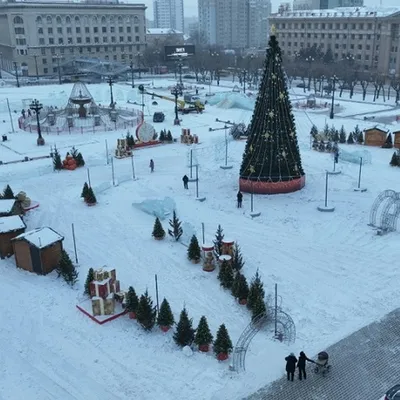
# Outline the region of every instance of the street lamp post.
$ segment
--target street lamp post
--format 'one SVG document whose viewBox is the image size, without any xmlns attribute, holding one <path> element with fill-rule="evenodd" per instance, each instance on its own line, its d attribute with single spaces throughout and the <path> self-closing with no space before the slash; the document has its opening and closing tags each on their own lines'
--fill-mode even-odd
<svg viewBox="0 0 400 400">
<path fill-rule="evenodd" d="M 314 58 L 310 56 L 305 58 L 306 62 L 310 63 L 309 64 L 309 72 L 308 70 L 309 78 L 308 87 L 308 91 L 310 91 L 311 87 L 311 64 L 313 63 L 314 59 Z"/>
<path fill-rule="evenodd" d="M 131 87 L 133 88 L 135 87 L 134 80 L 134 72 L 133 61 L 131 61 L 130 64 L 131 80 L 132 84 L 131 82 Z"/>
<path fill-rule="evenodd" d="M 15 72 L 16 82 L 18 89 L 20 86 L 18 73 L 18 69 L 17 62 L 14 61 L 13 63 Z"/>
<path fill-rule="evenodd" d="M 110 76 L 107 81 L 108 85 L 109 83 L 110 89 L 110 106 L 113 110 L 114 106 L 113 91 L 112 86 L 114 82 L 111 76 Z"/>
<path fill-rule="evenodd" d="M 37 145 L 39 146 L 43 146 L 45 143 L 45 141 L 43 137 L 42 138 L 41 130 L 40 121 L 39 117 L 40 111 L 43 107 L 43 106 L 37 99 L 33 100 L 29 108 L 34 111 L 35 111 L 36 115 L 37 127 L 38 136 L 37 141 Z"/>
<path fill-rule="evenodd" d="M 183 94 L 182 93 L 181 88 L 178 87 L 178 85 L 174 85 L 176 86 L 172 89 L 171 93 L 174 97 L 175 101 L 175 116 L 174 125 L 180 125 L 180 122 L 178 112 L 178 97 Z"/>
<path fill-rule="evenodd" d="M 37 55 L 33 55 L 35 63 L 36 76 L 37 82 L 39 79 L 38 65 L 37 62 Z"/>
<path fill-rule="evenodd" d="M 246 88 L 246 81 L 247 71 L 245 70 L 242 71 L 243 77 L 243 88 L 245 94 Z"/>
<path fill-rule="evenodd" d="M 332 99 L 330 115 L 330 119 L 334 119 L 334 105 L 335 91 L 335 87 L 337 79 L 336 75 L 335 74 L 332 78 Z"/>
<path fill-rule="evenodd" d="M 140 52 L 138 53 L 137 54 L 138 61 L 139 75 L 139 79 L 141 79 L 141 71 L 140 62 L 142 55 Z"/>
<path fill-rule="evenodd" d="M 59 55 L 56 56 L 57 60 L 57 64 L 58 74 L 59 83 L 60 85 L 62 84 L 61 75 L 60 59 L 62 57 Z"/>
</svg>

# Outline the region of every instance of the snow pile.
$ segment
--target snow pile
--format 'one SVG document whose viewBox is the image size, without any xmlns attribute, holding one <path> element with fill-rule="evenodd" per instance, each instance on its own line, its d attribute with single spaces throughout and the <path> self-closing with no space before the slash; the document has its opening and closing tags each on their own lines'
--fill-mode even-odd
<svg viewBox="0 0 400 400">
<path fill-rule="evenodd" d="M 237 108 L 250 111 L 253 111 L 255 103 L 255 98 L 249 98 L 243 94 L 239 93 L 234 93 L 228 92 L 230 93 L 217 93 L 213 96 L 208 99 L 208 102 L 210 105 L 214 105 L 219 108 L 228 109 L 233 108 Z"/>
<path fill-rule="evenodd" d="M 173 199 L 169 197 L 165 197 L 164 199 L 147 199 L 139 203 L 133 203 L 134 207 L 146 213 L 154 216 L 159 218 L 160 220 L 164 220 L 168 216 L 176 209 L 176 205 Z"/>
<path fill-rule="evenodd" d="M 360 158 L 362 158 L 363 162 L 363 164 L 371 164 L 372 162 L 372 156 L 370 152 L 366 150 L 350 152 L 344 150 L 340 147 L 339 158 L 342 161 L 358 164 L 360 163 Z"/>
</svg>

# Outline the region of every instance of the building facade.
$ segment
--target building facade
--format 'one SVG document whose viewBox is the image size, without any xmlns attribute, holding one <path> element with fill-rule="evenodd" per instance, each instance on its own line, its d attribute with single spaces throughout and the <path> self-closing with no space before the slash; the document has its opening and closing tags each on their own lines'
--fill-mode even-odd
<svg viewBox="0 0 400 400">
<path fill-rule="evenodd" d="M 351 54 L 357 62 L 366 71 L 375 71 L 386 76 L 400 76 L 400 8 L 370 9 L 365 7 L 356 9 L 340 8 L 329 10 L 323 10 L 296 11 L 273 15 L 270 19 L 270 24 L 274 24 L 277 29 L 277 34 L 283 53 L 289 57 L 295 56 L 302 48 L 316 46 L 325 52 L 330 48 L 336 60 L 340 60 Z"/>
<path fill-rule="evenodd" d="M 184 32 L 184 9 L 183 0 L 154 0 L 153 2 L 154 24 L 154 28 L 173 29 Z"/>
<path fill-rule="evenodd" d="M 293 11 L 300 10 L 326 9 L 330 9 L 340 7 L 362 7 L 364 4 L 364 0 L 293 0 Z"/>
<path fill-rule="evenodd" d="M 268 40 L 268 19 L 270 14 L 271 6 L 270 0 L 198 0 L 199 28 L 200 32 L 205 35 L 209 44 L 221 46 L 227 48 L 236 48 L 245 49 L 251 47 L 265 47 Z"/>
<path fill-rule="evenodd" d="M 145 4 L 123 4 L 116 2 L 99 2 L 61 2 L 54 3 L 46 2 L 18 2 L 0 3 L 0 50 L 4 69 L 13 70 L 12 62 L 16 62 L 16 66 L 24 76 L 42 76 L 58 74 L 59 65 L 75 58 L 89 58 L 117 62 L 123 62 L 134 59 L 136 55 L 145 49 L 146 43 Z"/>
</svg>

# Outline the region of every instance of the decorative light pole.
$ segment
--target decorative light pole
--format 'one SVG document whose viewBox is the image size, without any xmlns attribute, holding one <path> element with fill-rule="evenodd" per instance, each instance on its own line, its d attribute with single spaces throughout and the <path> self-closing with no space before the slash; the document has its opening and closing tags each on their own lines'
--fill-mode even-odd
<svg viewBox="0 0 400 400">
<path fill-rule="evenodd" d="M 134 80 L 134 70 L 133 61 L 131 61 L 130 64 L 131 80 L 132 83 L 131 86 L 133 88 L 135 87 Z"/>
<path fill-rule="evenodd" d="M 37 54 L 33 55 L 35 63 L 36 77 L 37 81 L 39 81 L 39 75 L 38 68 L 37 59 L 37 55 L 35 55 Z"/>
<path fill-rule="evenodd" d="M 309 56 L 307 57 L 306 57 L 305 61 L 309 64 L 308 73 L 309 76 L 308 89 L 310 92 L 311 86 L 311 66 L 314 61 L 315 61 L 313 57 Z"/>
<path fill-rule="evenodd" d="M 141 69 L 140 64 L 141 66 L 141 59 L 142 55 L 139 51 L 137 54 L 138 63 L 139 73 L 139 79 L 141 79 Z"/>
<path fill-rule="evenodd" d="M 332 99 L 330 115 L 330 119 L 334 119 L 334 103 L 336 84 L 337 79 L 336 75 L 333 75 L 332 80 Z"/>
<path fill-rule="evenodd" d="M 171 94 L 174 96 L 175 100 L 175 116 L 174 125 L 180 125 L 180 122 L 178 112 L 178 98 L 181 94 L 182 96 L 182 91 L 180 87 L 178 85 L 174 85 L 176 86 L 171 90 Z"/>
<path fill-rule="evenodd" d="M 61 55 L 56 55 L 57 63 L 58 75 L 59 83 L 61 86 L 62 82 L 61 77 L 61 73 L 60 60 L 62 57 Z"/>
<path fill-rule="evenodd" d="M 13 63 L 15 72 L 16 82 L 18 89 L 20 86 L 18 73 L 18 69 L 17 62 L 14 61 Z"/>
<path fill-rule="evenodd" d="M 109 83 L 110 89 L 110 108 L 114 109 L 114 105 L 113 92 L 112 86 L 114 82 L 111 76 L 110 76 L 107 81 L 108 85 Z"/>
<path fill-rule="evenodd" d="M 42 138 L 41 130 L 40 121 L 39 117 L 40 111 L 43 107 L 43 106 L 37 99 L 33 100 L 29 107 L 31 110 L 35 111 L 36 115 L 37 127 L 38 136 L 37 141 L 37 145 L 39 146 L 43 146 L 45 143 L 45 141 L 43 137 Z"/>
</svg>

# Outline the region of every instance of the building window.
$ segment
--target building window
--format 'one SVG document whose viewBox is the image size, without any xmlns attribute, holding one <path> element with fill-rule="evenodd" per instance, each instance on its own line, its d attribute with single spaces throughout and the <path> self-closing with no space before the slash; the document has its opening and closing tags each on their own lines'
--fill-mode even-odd
<svg viewBox="0 0 400 400">
<path fill-rule="evenodd" d="M 77 42 L 78 44 L 82 43 L 82 38 L 81 37 L 77 37 Z"/>
<path fill-rule="evenodd" d="M 67 27 L 67 34 L 71 34 L 72 32 L 72 28 L 71 27 Z"/>
<path fill-rule="evenodd" d="M 80 27 L 76 27 L 75 32 L 76 30 L 77 35 L 78 34 L 81 32 L 81 28 Z"/>
<path fill-rule="evenodd" d="M 36 23 L 38 24 L 42 24 L 42 19 L 39 15 L 36 19 Z"/>
<path fill-rule="evenodd" d="M 129 25 L 126 29 L 127 33 L 131 33 L 131 28 Z M 139 27 L 134 27 L 137 28 Z"/>
<path fill-rule="evenodd" d="M 358 50 L 362 50 L 362 46 L 360 43 L 358 46 Z"/>
<path fill-rule="evenodd" d="M 46 55 L 46 49 L 44 48 L 41 49 L 41 54 L 44 55 Z"/>
<path fill-rule="evenodd" d="M 60 49 L 59 48 L 60 54 L 64 54 L 64 47 L 62 47 Z"/>
<path fill-rule="evenodd" d="M 121 24 L 123 23 L 123 20 L 121 16 L 119 16 L 118 19 L 118 23 Z"/>
<path fill-rule="evenodd" d="M 42 64 L 47 64 L 47 59 L 45 58 L 42 59 Z"/>
<path fill-rule="evenodd" d="M 94 33 L 98 33 L 98 27 L 94 27 L 93 30 Z"/>
<path fill-rule="evenodd" d="M 107 43 L 107 38 L 105 35 L 103 38 L 103 43 Z"/>
<path fill-rule="evenodd" d="M 127 37 L 127 42 L 132 42 L 132 37 L 130 36 Z M 128 50 L 131 51 L 132 51 L 132 49 Z"/>
<path fill-rule="evenodd" d="M 111 33 L 115 33 L 115 28 L 113 25 L 111 28 L 110 26 L 110 31 Z"/>
<path fill-rule="evenodd" d="M 347 48 L 347 45 L 346 44 L 342 44 L 342 48 L 345 49 Z"/>
<path fill-rule="evenodd" d="M 343 25 L 343 29 L 347 29 L 348 27 L 347 23 L 344 23 Z"/>
<path fill-rule="evenodd" d="M 97 37 L 94 37 L 94 43 L 99 43 L 99 37 L 95 36 Z"/>
<path fill-rule="evenodd" d="M 136 16 L 134 16 L 134 24 L 138 24 L 139 22 L 139 18 Z M 285 28 L 285 25 L 284 27 L 285 24 L 283 24 L 283 28 Z"/>
<path fill-rule="evenodd" d="M 140 51 L 140 45 L 136 45 L 136 51 Z"/>
<path fill-rule="evenodd" d="M 107 33 L 107 27 L 102 27 L 102 33 Z"/>
<path fill-rule="evenodd" d="M 58 35 L 59 34 L 63 34 L 63 31 L 61 27 L 58 27 L 57 30 Z"/>
<path fill-rule="evenodd" d="M 367 54 L 365 56 L 365 61 L 369 61 L 370 56 Z"/>
<path fill-rule="evenodd" d="M 124 37 L 122 36 L 119 37 L 119 41 L 120 43 L 124 42 Z"/>
<path fill-rule="evenodd" d="M 366 50 L 370 50 L 371 46 L 370 45 L 366 45 Z"/>
<path fill-rule="evenodd" d="M 79 53 L 83 53 L 83 48 L 81 47 L 79 47 Z"/>
<path fill-rule="evenodd" d="M 338 29 L 339 31 L 340 27 L 340 23 L 336 23 L 336 29 Z"/>
<path fill-rule="evenodd" d="M 104 46 L 104 51 L 107 52 L 108 50 L 108 46 Z"/>
<path fill-rule="evenodd" d="M 45 43 L 44 38 L 39 38 L 39 43 L 40 45 L 44 45 Z"/>
<path fill-rule="evenodd" d="M 22 24 L 24 23 L 23 19 L 19 16 L 16 16 L 13 21 L 15 25 L 16 24 Z"/>
<path fill-rule="evenodd" d="M 70 36 L 67 40 L 68 45 L 69 44 L 72 44 L 73 42 L 72 36 L 71 38 Z"/>
<path fill-rule="evenodd" d="M 17 27 L 19 28 L 15 28 L 15 34 L 24 35 L 25 33 L 24 28 Z"/>
<path fill-rule="evenodd" d="M 85 33 L 88 34 L 90 33 L 90 28 L 89 27 L 85 27 Z"/>
<path fill-rule="evenodd" d="M 101 23 L 104 24 L 106 24 L 106 18 L 104 15 L 101 19 Z"/>
<path fill-rule="evenodd" d="M 43 70 L 44 74 L 47 74 L 48 72 L 48 68 L 44 68 Z"/>
<path fill-rule="evenodd" d="M 351 50 L 354 50 L 354 44 L 351 44 L 350 47 Z"/>
<path fill-rule="evenodd" d="M 136 36 L 135 39 L 136 42 L 140 42 L 140 37 L 138 36 Z"/>
<path fill-rule="evenodd" d="M 51 16 L 47 16 L 46 19 L 47 24 L 52 24 L 52 20 Z"/>
<path fill-rule="evenodd" d="M 90 43 L 90 37 L 86 37 L 85 41 L 86 39 L 86 43 Z"/>
<path fill-rule="evenodd" d="M 76 24 L 80 24 L 80 18 L 77 16 L 76 15 L 74 19 Z"/>
<path fill-rule="evenodd" d="M 97 53 L 100 52 L 100 47 L 96 47 L 96 51 Z"/>
<path fill-rule="evenodd" d="M 61 44 L 62 46 L 63 42 L 63 38 L 58 38 L 58 44 Z"/>
<path fill-rule="evenodd" d="M 49 38 L 49 43 L 50 45 L 54 45 L 54 38 Z"/>
<path fill-rule="evenodd" d="M 23 46 L 26 45 L 26 39 L 21 39 L 17 38 L 16 40 L 16 44 L 19 45 Z"/>
<path fill-rule="evenodd" d="M 361 34 L 359 34 L 359 39 L 362 40 L 363 39 L 363 35 Z"/>
<path fill-rule="evenodd" d="M 90 54 L 91 50 L 91 47 L 87 47 L 87 50 Z"/>
<path fill-rule="evenodd" d="M 62 22 L 62 20 L 60 16 L 57 16 L 56 18 L 56 22 L 57 24 L 61 24 Z"/>
<path fill-rule="evenodd" d="M 54 73 L 58 72 L 58 68 L 57 67 L 53 67 L 53 73 Z"/>
<path fill-rule="evenodd" d="M 116 37 L 114 36 L 111 37 L 111 42 L 114 43 L 116 43 Z"/>
<path fill-rule="evenodd" d="M 362 30 L 364 29 L 364 24 L 362 23 L 359 24 L 359 29 Z"/>
<path fill-rule="evenodd" d="M 74 48 L 73 47 L 69 47 L 71 48 L 69 49 L 71 54 L 75 53 L 74 52 Z"/>
<path fill-rule="evenodd" d="M 371 34 L 367 34 L 367 40 L 371 40 Z"/>
<path fill-rule="evenodd" d="M 336 34 L 336 39 L 339 39 L 339 34 Z"/>
<path fill-rule="evenodd" d="M 50 50 L 52 51 L 50 51 L 52 55 L 55 55 L 56 51 L 56 50 L 53 46 Z"/>
<path fill-rule="evenodd" d="M 97 24 L 98 22 L 98 20 L 96 16 L 95 15 L 92 19 L 93 24 Z"/>
<path fill-rule="evenodd" d="M 49 35 L 52 35 L 53 33 L 53 28 L 48 28 L 47 30 Z"/>
<path fill-rule="evenodd" d="M 66 18 L 66 22 L 67 24 L 71 24 L 71 19 L 68 15 Z"/>
<path fill-rule="evenodd" d="M 123 28 L 121 25 L 119 28 L 119 33 L 123 33 Z"/>
</svg>

